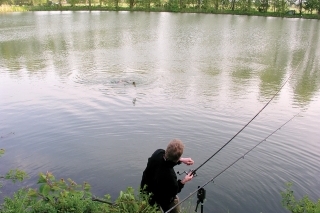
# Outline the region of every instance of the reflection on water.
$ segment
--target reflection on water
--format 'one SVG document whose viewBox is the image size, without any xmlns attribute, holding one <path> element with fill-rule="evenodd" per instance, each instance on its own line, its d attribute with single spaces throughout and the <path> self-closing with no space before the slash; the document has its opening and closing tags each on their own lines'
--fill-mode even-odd
<svg viewBox="0 0 320 213">
<path fill-rule="evenodd" d="M 257 82 L 256 73 L 260 75 L 260 93 L 266 100 L 292 71 L 298 70 L 304 77 L 308 72 L 312 82 L 302 77 L 297 78 L 297 85 L 294 90 L 297 102 L 310 100 L 309 94 L 314 94 L 317 90 L 316 84 L 319 78 L 319 33 L 316 22 L 304 20 L 293 21 L 279 21 L 272 19 L 267 21 L 263 18 L 243 17 L 237 22 L 233 16 L 205 16 L 181 14 L 166 22 L 169 14 L 135 14 L 137 20 L 131 21 L 130 15 L 121 13 L 98 13 L 85 14 L 80 13 L 51 14 L 41 13 L 33 17 L 24 15 L 18 16 L 3 16 L 4 22 L 0 25 L 4 32 L 1 36 L 1 66 L 8 71 L 15 71 L 15 76 L 19 76 L 18 72 L 24 70 L 42 75 L 47 72 L 54 70 L 58 76 L 73 75 L 76 71 L 78 80 L 90 84 L 90 80 L 100 80 L 104 81 L 109 78 L 118 78 L 126 73 L 126 69 L 150 70 L 150 72 L 158 72 L 164 68 L 175 76 L 170 78 L 160 74 L 165 84 L 170 87 L 170 79 L 176 79 L 180 73 L 186 73 L 174 85 L 192 85 L 192 90 L 199 85 L 197 95 L 214 91 L 210 82 L 206 83 L 205 79 L 199 78 L 197 73 L 201 72 L 221 77 L 230 71 L 233 81 L 234 92 L 246 93 L 247 89 L 243 85 Z M 203 28 L 198 22 L 209 24 L 207 28 Z M 12 24 L 9 20 L 13 18 L 18 19 Z M 49 26 L 43 29 L 43 23 Z M 143 16 L 148 17 L 147 22 Z M 301 95 L 307 95 L 304 99 Z"/>
<path fill-rule="evenodd" d="M 228 212 L 285 212 L 281 205 L 279 192 L 283 189 L 286 181 L 294 181 L 297 185 L 296 190 L 299 195 L 308 194 L 312 197 L 319 197 L 319 182 L 313 181 L 319 172 L 320 148 L 319 139 L 319 81 L 320 53 L 319 22 L 312 20 L 286 19 L 222 15 L 121 12 L 38 12 L 0 15 L 0 110 L 0 148 L 5 148 L 8 154 L 1 158 L 1 163 L 7 168 L 18 167 L 30 172 L 31 178 L 27 184 L 33 184 L 38 172 L 52 171 L 64 177 L 89 181 L 98 195 L 109 193 L 114 196 L 127 185 L 138 186 L 148 156 L 157 148 L 163 148 L 172 137 L 182 138 L 186 145 L 185 155 L 192 157 L 198 166 L 227 141 L 264 106 L 291 74 L 295 73 L 273 102 L 229 145 L 215 158 L 210 161 L 198 172 L 199 176 L 184 188 L 182 198 L 219 172 L 295 114 L 302 111 L 303 115 L 293 121 L 262 145 L 216 180 L 216 184 L 207 186 L 207 200 L 204 211 Z M 4 188 L 3 192 L 10 192 L 10 188 Z"/>
<path fill-rule="evenodd" d="M 295 96 L 295 101 L 300 105 L 304 106 L 309 104 L 314 98 L 319 89 L 319 80 L 320 82 L 319 74 L 320 60 L 319 55 L 319 51 L 316 44 L 319 44 L 319 39 L 320 35 L 316 25 L 310 25 L 310 38 L 305 38 L 308 42 L 307 47 L 309 48 L 302 52 L 307 59 L 304 63 L 305 70 L 301 72 L 299 76 L 294 90 Z M 315 55 L 318 57 L 313 57 Z"/>
</svg>

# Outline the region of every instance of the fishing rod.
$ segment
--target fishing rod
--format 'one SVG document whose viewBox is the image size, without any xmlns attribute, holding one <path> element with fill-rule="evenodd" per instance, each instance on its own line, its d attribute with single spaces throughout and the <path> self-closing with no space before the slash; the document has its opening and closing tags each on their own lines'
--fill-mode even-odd
<svg viewBox="0 0 320 213">
<path fill-rule="evenodd" d="M 238 135 L 256 118 L 269 104 L 282 89 L 293 75 L 296 71 L 295 71 L 291 73 L 291 74 L 279 89 L 265 105 L 258 112 L 251 120 L 236 133 L 231 139 L 227 142 L 218 150 L 204 162 L 199 166 L 196 169 L 192 170 L 191 169 L 191 174 L 194 175 L 196 175 L 196 171 L 198 170 L 205 164 L 210 160 L 226 146 Z M 182 174 L 180 173 L 178 172 L 178 174 Z M 182 172 L 185 173 L 187 172 Z"/>
<path fill-rule="evenodd" d="M 91 201 L 92 200 L 93 201 L 102 202 L 100 203 L 105 203 L 111 206 L 115 206 L 118 204 L 104 200 L 101 199 L 96 197 L 97 196 L 92 195 Z"/>
<path fill-rule="evenodd" d="M 198 170 L 205 164 L 210 160 L 226 146 L 238 135 L 256 118 L 269 104 L 282 89 L 291 78 L 297 71 L 297 67 L 290 75 L 287 79 L 279 89 L 272 97 L 252 119 L 236 133 L 231 139 L 227 142 L 218 150 L 204 162 L 199 166 L 196 169 L 192 170 L 191 169 L 191 174 L 195 176 L 196 175 L 196 171 Z M 296 66 L 299 67 L 302 61 L 300 60 L 299 64 Z M 308 43 L 308 47 L 310 44 L 311 43 Z M 187 173 L 188 174 L 187 172 L 183 172 L 183 173 Z M 177 173 L 180 174 L 182 173 Z"/>
<path fill-rule="evenodd" d="M 275 133 L 283 127 L 297 116 L 299 115 L 299 113 L 295 115 L 294 115 L 291 119 L 287 121 L 278 128 L 271 133 L 265 138 L 249 150 L 232 163 L 219 173 L 204 184 L 203 185 L 198 187 L 198 189 L 193 192 L 188 196 L 179 202 L 174 206 L 164 213 L 168 213 L 179 205 L 183 202 L 190 198 L 190 197 L 196 193 L 200 190 L 204 191 L 203 190 L 203 186 L 204 187 L 211 182 L 213 182 L 213 180 L 219 176 L 235 164 L 240 160 L 245 158 L 244 157 L 258 146 L 265 141 Z M 205 190 L 204 193 L 205 195 Z"/>
</svg>

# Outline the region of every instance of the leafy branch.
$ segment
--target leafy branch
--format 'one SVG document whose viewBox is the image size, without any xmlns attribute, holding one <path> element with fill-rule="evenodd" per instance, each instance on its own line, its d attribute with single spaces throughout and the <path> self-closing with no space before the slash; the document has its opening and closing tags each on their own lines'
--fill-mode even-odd
<svg viewBox="0 0 320 213">
<path fill-rule="evenodd" d="M 319 198 L 318 202 L 313 202 L 308 196 L 304 196 L 302 199 L 298 200 L 295 198 L 293 190 L 291 189 L 292 185 L 292 183 L 287 183 L 287 186 L 285 191 L 281 192 L 282 200 L 282 205 L 287 209 L 293 213 L 320 213 L 320 200 Z"/>
<path fill-rule="evenodd" d="M 0 179 L 10 180 L 14 183 L 18 181 L 22 182 L 24 179 L 28 178 L 28 177 L 27 173 L 21 170 L 17 169 L 12 169 L 4 175 L 1 175 L 0 173 Z M 5 150 L 4 149 L 0 149 L 0 158 L 5 152 Z M 0 182 L 0 189 L 3 186 L 2 182 Z"/>
</svg>

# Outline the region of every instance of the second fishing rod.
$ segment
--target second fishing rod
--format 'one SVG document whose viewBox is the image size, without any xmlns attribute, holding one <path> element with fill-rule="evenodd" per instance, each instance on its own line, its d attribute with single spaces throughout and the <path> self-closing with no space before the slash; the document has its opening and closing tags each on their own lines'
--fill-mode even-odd
<svg viewBox="0 0 320 213">
<path fill-rule="evenodd" d="M 277 95 L 291 78 L 294 74 L 296 72 L 292 72 L 291 74 L 286 80 L 283 84 L 278 90 L 266 104 L 262 107 L 259 112 L 255 114 L 253 118 L 240 129 L 232 138 L 228 141 L 218 150 L 213 154 L 205 161 L 195 169 L 190 171 L 191 172 L 182 172 L 185 173 L 190 173 L 195 176 L 197 171 L 210 160 L 217 154 L 225 147 L 238 135 L 256 118 L 270 103 Z M 180 173 L 178 172 L 178 174 L 182 174 Z"/>
</svg>

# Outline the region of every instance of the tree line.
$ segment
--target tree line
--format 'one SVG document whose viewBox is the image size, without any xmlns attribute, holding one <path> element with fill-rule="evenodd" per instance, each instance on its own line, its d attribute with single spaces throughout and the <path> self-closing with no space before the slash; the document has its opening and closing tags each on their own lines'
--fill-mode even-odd
<svg viewBox="0 0 320 213">
<path fill-rule="evenodd" d="M 44 7 L 49 10 L 58 9 L 63 9 L 76 10 L 85 7 L 88 9 L 115 10 L 131 10 L 154 11 L 183 12 L 193 12 L 216 13 L 235 13 L 248 14 L 261 13 L 262 16 L 265 13 L 276 13 L 280 16 L 289 15 L 313 14 L 317 12 L 320 17 L 320 0 L 0 0 L 0 5 L 4 4 L 11 5 L 18 5 L 41 6 L 41 10 L 45 9 Z"/>
</svg>

